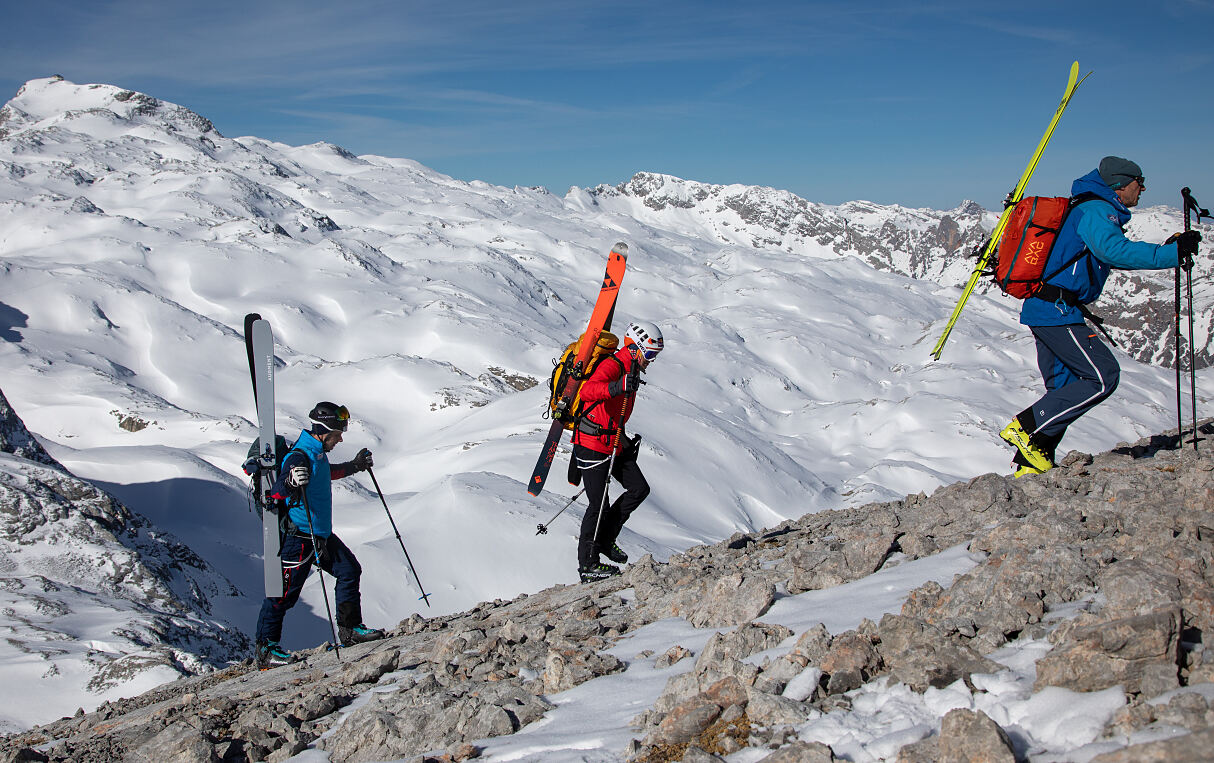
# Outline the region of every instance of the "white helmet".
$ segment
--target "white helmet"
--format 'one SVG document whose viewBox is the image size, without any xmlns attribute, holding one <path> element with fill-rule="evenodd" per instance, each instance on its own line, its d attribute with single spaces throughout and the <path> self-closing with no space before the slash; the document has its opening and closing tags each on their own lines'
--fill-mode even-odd
<svg viewBox="0 0 1214 763">
<path fill-rule="evenodd" d="M 635 321 L 629 325 L 625 338 L 625 344 L 632 343 L 638 345 L 638 350 L 647 361 L 652 361 L 663 348 L 664 344 L 662 333 L 654 323 L 647 321 Z"/>
</svg>

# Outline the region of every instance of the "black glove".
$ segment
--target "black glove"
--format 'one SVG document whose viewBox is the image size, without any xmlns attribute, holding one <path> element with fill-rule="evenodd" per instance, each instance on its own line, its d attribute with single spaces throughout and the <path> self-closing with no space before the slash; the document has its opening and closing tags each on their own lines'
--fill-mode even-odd
<svg viewBox="0 0 1214 763">
<path fill-rule="evenodd" d="M 640 385 L 644 383 L 640 376 L 641 369 L 639 363 L 634 362 L 627 374 L 608 383 L 608 392 L 611 397 L 617 397 L 622 395 L 626 395 L 630 396 L 635 394 Z"/>
<path fill-rule="evenodd" d="M 354 459 L 350 462 L 352 469 L 356 472 L 366 471 L 374 466 L 372 452 L 366 448 L 362 448 L 356 455 Z"/>
<path fill-rule="evenodd" d="M 639 455 L 641 436 L 638 434 L 629 437 L 621 452 L 620 457 L 627 462 L 635 462 Z"/>
<path fill-rule="evenodd" d="M 319 560 L 322 567 L 326 566 L 329 560 L 328 537 L 320 536 L 315 536 L 315 550 L 316 556 Z"/>
<path fill-rule="evenodd" d="M 1197 255 L 1198 249 L 1198 244 L 1202 239 L 1200 232 L 1196 230 L 1190 230 L 1170 236 L 1166 243 L 1176 243 L 1182 266 L 1189 266 L 1193 258 Z"/>
</svg>

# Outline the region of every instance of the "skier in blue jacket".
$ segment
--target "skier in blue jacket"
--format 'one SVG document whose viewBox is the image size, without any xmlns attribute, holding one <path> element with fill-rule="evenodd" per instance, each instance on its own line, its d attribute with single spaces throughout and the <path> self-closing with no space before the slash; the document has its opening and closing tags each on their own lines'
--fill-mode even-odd
<svg viewBox="0 0 1214 763">
<path fill-rule="evenodd" d="M 286 501 L 287 516 L 281 523 L 283 530 L 280 554 L 284 579 L 283 597 L 265 598 L 259 616 L 256 635 L 258 668 L 264 669 L 294 662 L 295 658 L 279 646 L 284 616 L 297 601 L 314 562 L 313 534 L 319 551 L 321 568 L 336 578 L 335 595 L 339 641 L 345 646 L 384 638 L 383 630 L 369 628 L 362 623 L 360 587 L 361 567 L 352 552 L 332 531 L 332 481 L 373 467 L 372 451 L 362 448 L 351 462 L 330 465 L 327 455 L 341 441 L 350 421 L 347 407 L 325 401 L 317 404 L 310 413 L 311 429 L 303 431 L 282 463 L 278 478 L 271 491 L 272 498 Z"/>
<path fill-rule="evenodd" d="M 1069 425 L 1111 395 L 1119 382 L 1119 366 L 1113 354 L 1085 323 L 1086 306 L 1098 299 L 1112 269 L 1170 269 L 1196 254 L 1200 235 L 1196 230 L 1174 235 L 1163 245 L 1130 241 L 1123 232 L 1146 184 L 1141 170 L 1135 162 L 1109 155 L 1101 160 L 1099 167 L 1073 182 L 1071 196 L 1077 202 L 1061 228 L 1043 274 L 1043 291 L 1023 301 L 1020 320 L 1035 336 L 1039 367 L 1047 390 L 1044 396 L 1016 416 L 999 435 L 1018 450 L 1014 458 L 1015 476 L 1040 473 L 1054 467 L 1055 451 Z"/>
</svg>

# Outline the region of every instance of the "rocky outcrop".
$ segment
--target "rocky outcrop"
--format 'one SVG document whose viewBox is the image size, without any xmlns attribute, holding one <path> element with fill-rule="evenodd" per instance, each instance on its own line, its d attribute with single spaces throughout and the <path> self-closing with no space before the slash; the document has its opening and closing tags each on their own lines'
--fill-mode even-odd
<svg viewBox="0 0 1214 763">
<path fill-rule="evenodd" d="M 638 761 L 712 761 L 747 747 L 763 750 L 767 761 L 838 759 L 829 746 L 798 734 L 810 721 L 849 711 L 856 691 L 881 681 L 918 694 L 963 684 L 975 696 L 984 690 L 978 677 L 1003 670 L 991 652 L 1023 640 L 1045 645 L 1034 690 L 1062 687 L 1079 692 L 1120 691 L 1125 703 L 1104 729 L 1105 761 L 1183 759 L 1208 745 L 1214 714 L 1206 695 L 1185 689 L 1214 679 L 1204 640 L 1214 625 L 1214 454 L 1176 448 L 1176 436 L 1159 436 L 1094 456 L 1073 452 L 1046 475 L 1019 480 L 992 474 L 899 501 L 816 514 L 677 555 L 664 564 L 645 557 L 620 577 L 587 586 L 559 586 L 509 602 L 495 601 L 454 616 L 403 621 L 383 641 L 342 650 L 342 660 L 318 648 L 294 666 L 258 673 L 246 663 L 214 675 L 184 679 L 153 692 L 2 740 L 0 754 L 29 753 L 60 762 L 121 759 L 281 760 L 314 745 L 338 762 L 389 759 L 461 760 L 478 754 L 480 740 L 513 733 L 547 714 L 557 693 L 628 667 L 608 650 L 619 638 L 661 618 L 680 617 L 716 631 L 697 652 L 673 643 L 655 661 L 673 674 L 653 705 L 633 718 L 634 741 L 617 756 Z M 966 543 L 977 564 L 946 586 L 931 582 L 912 591 L 899 612 L 836 634 L 819 625 L 798 633 L 765 619 L 774 595 L 835 585 Z M 1032 759 L 1033 750 L 981 710 L 961 708 L 942 714 L 935 727 L 908 736 L 895 756 L 899 761 Z M 1131 746 L 1129 734 L 1157 741 L 1165 727 L 1174 738 Z"/>
<path fill-rule="evenodd" d="M 0 392 L 0 554 L 0 598 L 7 642 L 33 658 L 15 670 L 32 670 L 46 681 L 71 681 L 77 675 L 81 685 L 70 684 L 73 694 L 80 689 L 103 696 L 148 673 L 164 679 L 212 671 L 249 650 L 248 637 L 212 615 L 214 599 L 238 594 L 232 584 L 184 544 L 160 530 L 101 489 L 71 474 L 32 436 Z M 93 618 L 108 625 L 89 632 Z"/>
<path fill-rule="evenodd" d="M 8 453 L 33 462 L 62 469 L 61 465 L 54 459 L 28 430 L 18 414 L 12 408 L 4 394 L 0 390 L 0 452 Z"/>
</svg>

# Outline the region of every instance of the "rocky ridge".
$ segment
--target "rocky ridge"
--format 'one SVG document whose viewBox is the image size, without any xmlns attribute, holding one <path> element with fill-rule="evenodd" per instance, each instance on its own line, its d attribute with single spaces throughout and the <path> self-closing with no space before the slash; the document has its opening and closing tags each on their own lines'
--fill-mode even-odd
<svg viewBox="0 0 1214 763">
<path fill-rule="evenodd" d="M 87 691 L 105 697 L 141 674 L 153 672 L 163 680 L 212 670 L 250 649 L 248 638 L 213 615 L 214 599 L 237 594 L 233 585 L 190 549 L 100 489 L 66 471 L 29 432 L 0 391 L 0 598 L 7 641 L 35 659 L 13 670 L 37 671 L 45 681 L 68 680 L 83 665 Z M 111 623 L 109 633 L 89 634 L 83 621 L 97 618 Z"/>
<path fill-rule="evenodd" d="M 511 601 L 486 602 L 468 612 L 427 620 L 415 616 L 399 624 L 384 641 L 342 650 L 342 660 L 318 647 L 295 666 L 257 673 L 247 661 L 218 673 L 188 679 L 2 740 L 0 752 L 11 760 L 283 760 L 315 745 L 336 761 L 471 758 L 488 738 L 512 733 L 546 714 L 554 694 L 629 666 L 605 650 L 621 637 L 662 618 L 678 617 L 716 632 L 698 653 L 673 643 L 652 668 L 673 673 L 656 703 L 633 719 L 635 738 L 619 759 L 709 761 L 746 748 L 766 749 L 766 761 L 837 760 L 830 746 L 798 735 L 812 720 L 847 711 L 862 688 L 880 681 L 919 693 L 949 687 L 973 697 L 973 707 L 954 708 L 888 758 L 910 762 L 945 759 L 1024 760 L 1042 752 L 1037 741 L 979 709 L 985 677 L 1006 668 L 991 657 L 1002 647 L 1033 642 L 1041 648 L 1032 692 L 1057 686 L 1079 692 L 1116 692 L 1118 709 L 1093 738 L 1108 749 L 1092 760 L 1196 759 L 1214 736 L 1214 710 L 1207 699 L 1214 669 L 1203 638 L 1214 626 L 1214 451 L 1177 448 L 1177 437 L 1164 434 L 1094 456 L 1072 451 L 1055 471 L 1020 481 L 991 474 L 897 501 L 811 515 L 680 554 L 663 564 L 644 557 L 619 578 L 592 585 L 558 586 Z M 762 619 L 777 598 L 846 582 L 965 543 L 979 561 L 947 586 L 930 582 L 914 590 L 897 613 L 834 635 L 820 625 L 797 632 Z"/>
</svg>

